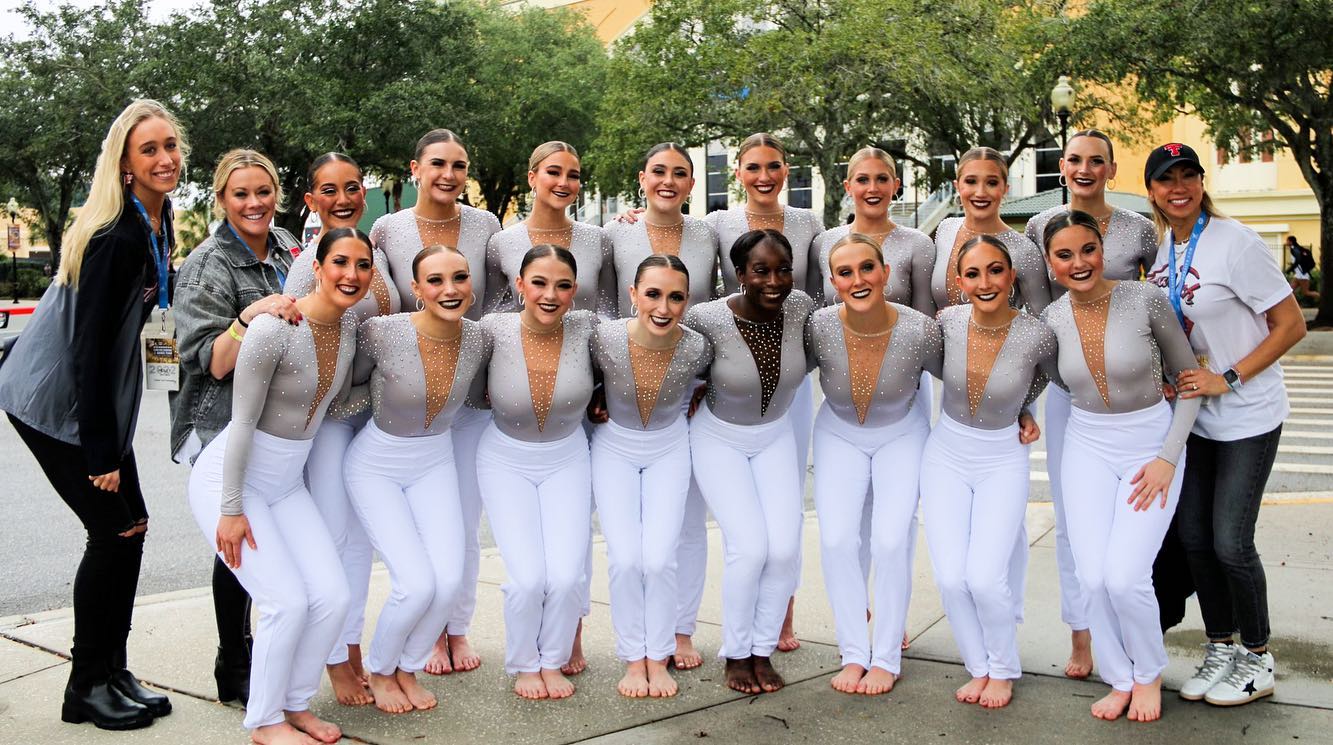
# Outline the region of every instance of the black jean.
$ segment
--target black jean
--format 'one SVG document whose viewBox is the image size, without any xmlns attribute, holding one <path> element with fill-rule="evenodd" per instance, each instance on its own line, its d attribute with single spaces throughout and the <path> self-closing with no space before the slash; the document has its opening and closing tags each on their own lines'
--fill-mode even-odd
<svg viewBox="0 0 1333 745">
<path fill-rule="evenodd" d="M 120 464 L 119 492 L 107 492 L 92 486 L 82 448 L 47 436 L 11 416 L 10 421 L 35 457 L 53 487 L 81 522 L 87 534 L 86 547 L 73 583 L 74 632 L 70 684 L 79 691 L 106 680 L 111 671 L 126 667 L 126 643 L 130 629 L 144 543 L 143 532 L 127 537 L 121 535 L 148 520 L 133 451 L 126 454 Z"/>
<path fill-rule="evenodd" d="M 1188 438 L 1186 466 L 1176 519 L 1179 537 L 1189 564 L 1208 638 L 1227 639 L 1239 630 L 1242 645 L 1253 648 L 1267 645 L 1270 634 L 1265 573 L 1254 540 L 1257 518 L 1266 483 L 1275 459 L 1281 432 L 1281 426 L 1267 433 L 1234 441 L 1215 441 L 1193 434 Z"/>
</svg>

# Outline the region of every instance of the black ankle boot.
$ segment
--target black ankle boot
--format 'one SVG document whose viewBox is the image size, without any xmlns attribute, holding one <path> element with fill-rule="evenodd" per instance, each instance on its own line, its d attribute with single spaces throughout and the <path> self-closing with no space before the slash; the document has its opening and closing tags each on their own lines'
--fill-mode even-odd
<svg viewBox="0 0 1333 745">
<path fill-rule="evenodd" d="M 66 687 L 61 715 L 62 721 L 75 724 L 90 721 L 98 728 L 110 730 L 125 730 L 141 728 L 152 724 L 154 717 L 146 707 L 126 697 L 106 680 L 83 691 L 76 690 L 73 686 Z"/>
<path fill-rule="evenodd" d="M 219 646 L 215 662 L 214 673 L 218 691 L 219 702 L 227 702 L 238 700 L 244 707 L 248 702 L 250 683 L 250 665 L 248 659 L 240 660 L 234 659 L 225 654 L 223 649 Z"/>
<path fill-rule="evenodd" d="M 111 673 L 110 680 L 111 686 L 124 696 L 129 699 L 144 706 L 154 718 L 169 715 L 172 711 L 172 706 L 168 696 L 144 688 L 131 672 L 123 668 Z"/>
</svg>

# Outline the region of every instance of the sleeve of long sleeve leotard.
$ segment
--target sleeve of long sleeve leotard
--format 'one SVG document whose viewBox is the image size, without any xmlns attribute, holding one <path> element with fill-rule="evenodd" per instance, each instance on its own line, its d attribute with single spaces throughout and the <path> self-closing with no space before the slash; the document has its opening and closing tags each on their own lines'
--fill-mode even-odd
<svg viewBox="0 0 1333 745">
<path fill-rule="evenodd" d="M 243 503 L 244 481 L 257 424 L 263 410 L 271 381 L 285 350 L 287 336 L 282 327 L 286 322 L 269 315 L 260 315 L 252 322 L 239 353 L 234 377 L 232 415 L 224 457 L 221 508 L 221 515 L 244 515 Z"/>
</svg>

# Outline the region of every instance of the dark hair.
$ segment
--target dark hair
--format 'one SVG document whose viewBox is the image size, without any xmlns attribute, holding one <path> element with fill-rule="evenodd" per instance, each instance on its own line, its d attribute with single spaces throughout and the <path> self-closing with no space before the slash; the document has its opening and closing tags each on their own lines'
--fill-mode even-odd
<svg viewBox="0 0 1333 745">
<path fill-rule="evenodd" d="M 321 237 L 316 250 L 316 259 L 318 263 L 323 264 L 334 243 L 345 238 L 353 238 L 363 243 L 369 253 L 373 254 L 373 249 L 371 239 L 359 229 L 351 227 L 339 227 L 328 231 Z"/>
<path fill-rule="evenodd" d="M 535 245 L 527 251 L 520 264 L 519 273 L 520 277 L 524 275 L 528 266 L 537 259 L 549 257 L 553 257 L 567 265 L 577 277 L 577 264 L 574 255 L 567 249 L 554 244 L 548 244 Z"/>
<path fill-rule="evenodd" d="M 780 248 L 790 262 L 794 253 L 788 240 L 781 232 L 769 228 L 747 231 L 737 238 L 730 249 L 729 256 L 735 269 L 739 272 L 745 271 L 748 264 L 748 260 L 752 250 L 761 244 L 767 243 L 772 246 Z"/>
<path fill-rule="evenodd" d="M 1067 212 L 1058 214 L 1050 219 L 1043 231 L 1043 252 L 1049 253 L 1051 242 L 1055 235 L 1066 228 L 1075 227 L 1087 228 L 1095 234 L 1100 244 L 1103 240 L 1096 218 L 1086 212 L 1079 210 L 1070 210 Z"/>
<path fill-rule="evenodd" d="M 420 160 L 426 148 L 433 144 L 442 143 L 456 143 L 461 147 L 465 147 L 462 141 L 455 133 L 448 129 L 438 128 L 428 132 L 417 141 L 414 152 L 414 160 Z"/>
<path fill-rule="evenodd" d="M 1007 246 L 997 238 L 988 234 L 979 234 L 968 240 L 960 247 L 955 266 L 955 272 L 961 276 L 961 267 L 964 256 L 972 249 L 984 243 L 1000 251 L 1008 268 L 1013 268 L 1012 260 Z"/>
<path fill-rule="evenodd" d="M 649 149 L 644 157 L 643 168 L 647 169 L 647 163 L 656 155 L 666 151 L 672 151 L 682 156 L 687 162 L 691 176 L 694 174 L 694 165 L 691 157 L 688 151 L 682 146 L 673 142 L 664 142 L 656 145 Z"/>
<path fill-rule="evenodd" d="M 462 256 L 467 264 L 467 257 L 458 248 L 441 244 L 434 244 L 424 247 L 413 259 L 411 265 L 411 273 L 413 279 L 419 280 L 419 265 L 426 259 L 434 255 L 449 252 Z"/>
<path fill-rule="evenodd" d="M 1101 131 L 1096 129 L 1092 128 L 1078 131 L 1070 135 L 1066 144 L 1066 149 L 1068 148 L 1068 144 L 1073 142 L 1074 139 L 1081 137 L 1091 137 L 1102 141 L 1107 145 L 1109 161 L 1114 162 L 1114 146 L 1108 135 Z"/>
<path fill-rule="evenodd" d="M 657 267 L 672 269 L 684 275 L 688 286 L 689 274 L 687 267 L 678 256 L 666 254 L 652 254 L 644 259 L 637 267 L 634 279 L 634 286 L 638 287 L 641 276 L 647 269 Z"/>
<path fill-rule="evenodd" d="M 315 179 L 320 169 L 325 165 L 332 162 L 340 162 L 349 164 L 356 168 L 359 178 L 361 175 L 361 169 L 357 162 L 349 156 L 343 153 L 337 152 L 328 152 L 315 158 L 309 167 L 307 174 L 307 181 L 308 187 L 312 192 L 315 187 Z"/>
<path fill-rule="evenodd" d="M 750 135 L 744 139 L 738 147 L 736 158 L 738 163 L 747 151 L 759 147 L 768 147 L 778 151 L 783 161 L 787 160 L 787 153 L 785 147 L 779 139 L 769 133 L 761 132 Z"/>
</svg>

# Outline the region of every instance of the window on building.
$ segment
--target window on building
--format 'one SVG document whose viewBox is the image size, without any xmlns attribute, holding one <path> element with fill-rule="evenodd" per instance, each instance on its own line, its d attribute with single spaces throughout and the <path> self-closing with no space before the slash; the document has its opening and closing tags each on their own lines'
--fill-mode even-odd
<svg viewBox="0 0 1333 745">
<path fill-rule="evenodd" d="M 788 182 L 788 206 L 806 209 L 812 208 L 812 170 L 810 166 L 794 166 L 789 169 Z"/>
<path fill-rule="evenodd" d="M 1062 155 L 1062 150 L 1058 141 L 1053 137 L 1048 137 L 1044 142 L 1038 143 L 1034 149 L 1035 171 L 1036 176 L 1035 185 L 1037 193 L 1060 188 L 1060 179 L 1059 162 Z"/>
<path fill-rule="evenodd" d="M 1242 130 L 1237 137 L 1237 143 L 1239 151 L 1235 158 L 1235 162 L 1242 164 L 1254 162 L 1255 153 L 1252 149 L 1255 143 L 1255 130 Z M 1217 161 L 1219 165 L 1227 165 L 1231 160 L 1231 156 L 1225 148 L 1219 147 L 1217 151 Z M 1274 154 L 1271 149 L 1259 153 L 1259 162 L 1269 163 L 1274 162 Z M 1265 129 L 1260 136 L 1263 143 L 1271 143 L 1274 138 L 1273 132 Z"/>
<path fill-rule="evenodd" d="M 707 154 L 707 172 L 706 179 L 707 197 L 706 212 L 728 209 L 727 171 L 728 167 L 728 156 L 724 151 Z"/>
</svg>

